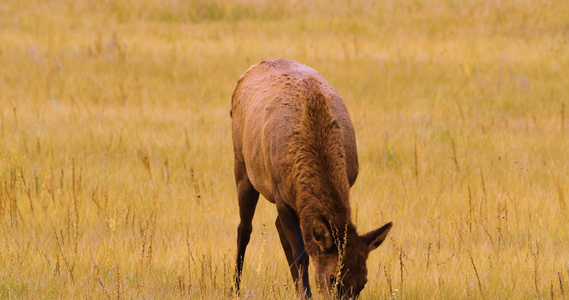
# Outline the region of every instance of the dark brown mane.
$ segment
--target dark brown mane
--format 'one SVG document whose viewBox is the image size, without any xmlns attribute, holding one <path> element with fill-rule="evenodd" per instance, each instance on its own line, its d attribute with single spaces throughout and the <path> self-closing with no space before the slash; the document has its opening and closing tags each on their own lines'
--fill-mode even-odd
<svg viewBox="0 0 569 300">
<path fill-rule="evenodd" d="M 338 123 L 332 116 L 329 100 L 321 90 L 320 82 L 316 78 L 309 76 L 302 81 L 306 84 L 306 93 L 301 121 L 290 144 L 288 153 L 292 167 L 289 179 L 291 186 L 295 186 L 296 197 L 300 200 L 299 207 L 300 214 L 305 214 L 309 218 L 304 218 L 307 224 L 315 217 L 319 215 L 323 217 L 332 224 L 343 228 L 347 225 L 351 225 L 349 198 L 349 184 L 346 169 L 345 153 L 343 145 L 343 138 Z"/>
</svg>

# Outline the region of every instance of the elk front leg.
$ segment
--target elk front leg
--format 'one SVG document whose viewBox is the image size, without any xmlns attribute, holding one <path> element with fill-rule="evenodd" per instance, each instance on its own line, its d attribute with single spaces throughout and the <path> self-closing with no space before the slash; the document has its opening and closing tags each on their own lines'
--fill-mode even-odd
<svg viewBox="0 0 569 300">
<path fill-rule="evenodd" d="M 308 271 L 309 261 L 309 257 L 305 250 L 305 246 L 303 241 L 302 234 L 298 217 L 294 210 L 287 205 L 281 202 L 281 206 L 277 200 L 277 208 L 279 216 L 277 220 L 280 220 L 280 228 L 279 233 L 282 242 L 284 234 L 287 243 L 283 243 L 283 249 L 288 244 L 290 248 L 291 258 L 289 259 L 287 254 L 287 259 L 292 266 L 290 272 L 296 272 L 297 276 L 293 273 L 292 275 L 299 293 L 307 298 L 311 298 L 311 292 L 309 284 Z M 288 252 L 285 248 L 285 255 Z"/>
</svg>

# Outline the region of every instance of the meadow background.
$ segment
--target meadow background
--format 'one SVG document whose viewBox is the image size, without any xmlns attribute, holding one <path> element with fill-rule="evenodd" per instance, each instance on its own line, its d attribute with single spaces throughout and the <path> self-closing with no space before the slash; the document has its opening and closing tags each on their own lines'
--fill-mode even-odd
<svg viewBox="0 0 569 300">
<path fill-rule="evenodd" d="M 494 299 L 567 298 L 569 293 L 569 23 L 569 1 L 509 0 L 296 1 L 276 0 L 206 1 L 148 0 L 135 1 L 9 0 L 0 2 L 0 298 L 97 298 L 177 298 L 208 299 L 231 298 L 238 214 L 232 167 L 233 159 L 229 113 L 231 92 L 239 76 L 251 65 L 268 58 L 293 58 L 320 71 L 345 99 L 356 130 L 361 172 L 351 194 L 354 218 L 361 234 L 390 220 L 395 223 L 388 240 L 369 256 L 369 283 L 361 295 L 363 299 Z M 243 299 L 294 299 L 294 289 L 274 224 L 276 208 L 261 199 L 255 216 L 253 233 L 245 261 Z"/>
</svg>

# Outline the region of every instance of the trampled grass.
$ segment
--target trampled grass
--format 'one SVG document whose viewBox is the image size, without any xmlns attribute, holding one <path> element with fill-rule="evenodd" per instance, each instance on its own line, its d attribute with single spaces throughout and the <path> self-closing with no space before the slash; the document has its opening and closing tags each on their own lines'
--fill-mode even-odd
<svg viewBox="0 0 569 300">
<path fill-rule="evenodd" d="M 361 172 L 351 192 L 353 214 L 361 233 L 391 220 L 395 224 L 387 242 L 369 256 L 369 282 L 361 298 L 431 299 L 482 298 L 490 299 L 567 298 L 569 291 L 569 172 L 569 5 L 564 1 L 311 1 L 121 1 L 9 1 L 0 4 L 0 298 L 231 298 L 238 213 L 232 170 L 233 160 L 229 111 L 231 93 L 237 79 L 249 66 L 263 59 L 283 57 L 295 59 L 320 71 L 344 97 L 356 129 Z M 242 299 L 295 298 L 293 286 L 275 228 L 276 209 L 264 200 L 259 203 L 245 263 Z"/>
</svg>

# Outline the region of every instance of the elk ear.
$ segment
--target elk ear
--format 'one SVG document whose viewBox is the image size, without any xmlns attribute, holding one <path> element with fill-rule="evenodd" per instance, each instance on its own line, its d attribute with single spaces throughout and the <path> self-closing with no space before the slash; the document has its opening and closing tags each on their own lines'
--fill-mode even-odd
<svg viewBox="0 0 569 300">
<path fill-rule="evenodd" d="M 369 251 L 371 251 L 377 248 L 386 238 L 392 226 L 392 222 L 389 222 L 381 227 L 381 228 L 374 230 L 362 236 L 362 238 L 366 243 L 368 245 Z"/>
<path fill-rule="evenodd" d="M 312 232 L 314 240 L 319 246 L 322 251 L 327 251 L 331 249 L 333 245 L 333 239 L 329 228 L 326 221 L 321 217 L 316 217 L 313 221 L 312 228 Z"/>
</svg>

